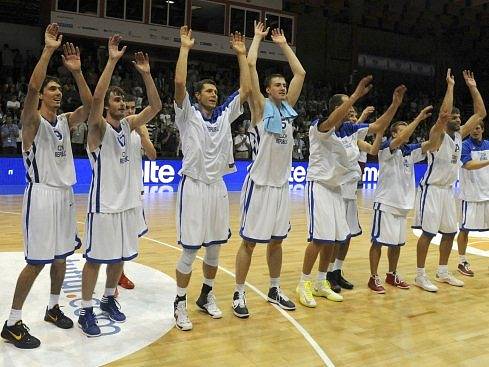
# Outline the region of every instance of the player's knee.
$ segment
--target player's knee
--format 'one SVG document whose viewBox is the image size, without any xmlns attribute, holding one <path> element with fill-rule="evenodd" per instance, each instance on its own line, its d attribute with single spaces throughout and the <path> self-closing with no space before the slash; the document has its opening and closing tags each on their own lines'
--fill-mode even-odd
<svg viewBox="0 0 489 367">
<path fill-rule="evenodd" d="M 44 264 L 27 264 L 26 267 L 31 273 L 38 275 L 43 269 L 44 268 Z"/>
<path fill-rule="evenodd" d="M 182 252 L 182 254 L 177 264 L 176 268 L 180 273 L 185 274 L 190 274 L 192 270 L 192 266 L 195 259 L 197 255 L 198 249 L 188 249 L 184 248 Z"/>
<path fill-rule="evenodd" d="M 255 243 L 245 240 L 243 240 L 242 245 L 246 252 L 251 253 L 252 253 L 256 245 Z"/>
<path fill-rule="evenodd" d="M 206 248 L 204 259 L 204 263 L 208 265 L 213 267 L 217 267 L 219 262 L 219 256 L 221 245 L 213 245 Z"/>
<path fill-rule="evenodd" d="M 268 246 L 273 250 L 273 249 L 277 249 L 281 247 L 283 239 L 277 240 L 273 240 L 273 239 L 269 242 Z"/>
</svg>

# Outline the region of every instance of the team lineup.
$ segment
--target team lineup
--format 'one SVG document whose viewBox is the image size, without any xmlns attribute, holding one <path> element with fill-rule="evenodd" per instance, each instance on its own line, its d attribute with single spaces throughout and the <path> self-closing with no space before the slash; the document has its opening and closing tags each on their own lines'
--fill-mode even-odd
<svg viewBox="0 0 489 367">
<path fill-rule="evenodd" d="M 77 325 L 88 338 L 101 335 L 92 299 L 101 264 L 106 264 L 105 289 L 99 307 L 113 322 L 123 323 L 127 320 L 117 299 L 117 284 L 135 287 L 124 275 L 124 262 L 138 257 L 138 239 L 148 231 L 142 203 L 141 158 L 156 159 L 156 153 L 145 125 L 160 112 L 162 103 L 151 73 L 148 54 L 136 52 L 132 63 L 145 84 L 148 105 L 135 114 L 135 100 L 119 87 L 110 86 L 111 77 L 127 48 L 120 45 L 121 37 L 115 34 L 108 41 L 108 60 L 92 95 L 82 73 L 79 49 L 71 43 L 63 43 L 57 23 L 46 28 L 44 49 L 31 76 L 22 114 L 22 148 L 27 184 L 24 194 L 22 213 L 22 227 L 26 265 L 18 277 L 10 313 L 3 326 L 1 337 L 21 349 L 37 348 L 42 344 L 22 321 L 22 308 L 32 286 L 45 265 L 50 264 L 51 289 L 44 320 L 64 329 L 71 329 L 75 323 L 60 310 L 59 300 L 66 269 L 66 258 L 81 247 L 85 261 L 82 276 L 82 302 Z M 387 293 L 383 283 L 406 290 L 411 287 L 397 270 L 401 247 L 406 243 L 409 211 L 414 209 L 413 227 L 423 231 L 418 240 L 415 285 L 428 292 L 437 292 L 424 267 L 432 238 L 440 232 L 439 263 L 434 280 L 461 288 L 465 284 L 448 270 L 448 261 L 457 232 L 459 258 L 458 271 L 465 276 L 473 276 L 466 254 L 469 232 L 489 230 L 489 141 L 483 139 L 486 110 L 472 71 L 464 70 L 463 78 L 473 100 L 473 115 L 462 126 L 459 111 L 453 104 L 455 79 L 449 68 L 446 75 L 446 92 L 438 112 L 426 105 L 412 122 L 394 121 L 407 89 L 403 84 L 394 89 L 390 105 L 374 122 L 367 124 L 368 108 L 358 119 L 354 105 L 371 91 L 373 77 L 363 77 L 351 95 L 334 94 L 328 102 L 328 116 L 313 121 L 309 129 L 310 153 L 306 179 L 305 202 L 308 238 L 295 296 L 304 307 L 317 307 L 315 296 L 337 302 L 343 301 L 342 289 L 351 289 L 355 286 L 343 276 L 342 267 L 348 253 L 351 238 L 362 235 L 357 206 L 357 186 L 362 174 L 361 163 L 367 153 L 378 157 L 380 170 L 374 198 L 370 253 L 370 278 L 365 281 L 371 291 L 380 294 Z M 187 291 L 198 250 L 204 246 L 202 289 L 195 301 L 199 309 L 216 319 L 224 317 L 213 290 L 219 263 L 220 248 L 231 237 L 228 194 L 223 176 L 235 172 L 231 125 L 244 111 L 243 106 L 246 102 L 251 112 L 251 125 L 248 130 L 253 156 L 241 191 L 239 235 L 243 238 L 235 259 L 235 290 L 228 300 L 237 318 L 249 318 L 245 284 L 256 245 L 265 244 L 270 282 L 266 300 L 289 312 L 297 306 L 281 289 L 282 243 L 290 231 L 289 180 L 292 162 L 294 120 L 299 114 L 293 109 L 301 94 L 306 72 L 280 29 L 269 30 L 262 22 L 255 22 L 254 37 L 247 51 L 245 36 L 238 33 L 231 34 L 230 45 L 238 58 L 239 86 L 220 106 L 216 83 L 211 79 L 199 80 L 194 89 L 196 103 L 192 103 L 187 86 L 188 57 L 195 41 L 187 25 L 180 28 L 180 50 L 175 70 L 174 91 L 175 124 L 181 136 L 183 159 L 175 210 L 177 241 L 183 252 L 175 267 L 177 288 L 174 303 L 175 326 L 187 332 L 193 328 L 187 306 Z M 77 234 L 73 188 L 76 178 L 69 131 L 88 120 L 87 153 L 92 171 L 83 240 Z M 261 43 L 269 33 L 286 58 L 293 76 L 288 84 L 282 74 L 269 74 L 263 80 L 266 97 L 262 94 L 256 65 Z M 76 82 L 82 105 L 74 111 L 57 115 L 61 105 L 62 87 L 58 78 L 46 75 L 50 59 L 61 46 L 63 64 Z M 427 140 L 416 144 L 407 143 L 418 126 L 434 114 L 436 118 Z M 417 189 L 415 184 L 414 165 L 426 158 L 429 165 Z M 387 247 L 388 267 L 384 282 L 379 275 L 379 263 L 383 246 Z M 461 191 L 456 195 L 452 187 L 459 178 Z M 375 136 L 371 144 L 365 140 L 368 134 Z M 461 212 L 457 212 L 457 200 L 461 200 Z M 317 277 L 311 275 L 317 261 Z"/>
</svg>

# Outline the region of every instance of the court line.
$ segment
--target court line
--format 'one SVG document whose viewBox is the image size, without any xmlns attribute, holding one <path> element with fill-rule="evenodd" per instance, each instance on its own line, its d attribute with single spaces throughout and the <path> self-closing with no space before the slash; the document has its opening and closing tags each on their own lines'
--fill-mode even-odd
<svg viewBox="0 0 489 367">
<path fill-rule="evenodd" d="M 302 325 L 285 311 L 276 305 L 275 304 L 271 304 L 284 318 L 291 323 L 309 344 L 314 350 L 319 357 L 324 363 L 328 367 L 336 367 L 332 361 L 321 347 L 310 334 L 306 331 Z M 145 239 L 176 250 L 182 252 L 182 248 L 145 236 L 140 237 Z M 246 286 L 257 294 L 266 301 L 268 297 L 256 287 L 250 283 L 246 282 Z M 235 278 L 235 274 L 231 271 L 219 265 L 218 267 L 220 270 L 234 278 Z M 21 215 L 21 213 L 12 212 L 4 211 L 0 211 L 0 213 L 8 214 Z M 200 256 L 196 256 L 199 260 L 204 261 L 204 258 Z M 81 224 L 85 224 L 85 223 L 77 221 L 77 223 Z"/>
</svg>

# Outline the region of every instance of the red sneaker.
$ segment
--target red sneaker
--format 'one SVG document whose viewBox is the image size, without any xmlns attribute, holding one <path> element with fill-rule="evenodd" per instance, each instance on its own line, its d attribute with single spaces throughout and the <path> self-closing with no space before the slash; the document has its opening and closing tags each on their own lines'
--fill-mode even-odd
<svg viewBox="0 0 489 367">
<path fill-rule="evenodd" d="M 379 294 L 383 294 L 385 293 L 385 289 L 382 285 L 381 281 L 378 275 L 376 276 L 371 276 L 368 282 L 368 287 L 374 292 Z"/>
<path fill-rule="evenodd" d="M 462 263 L 459 263 L 458 266 L 458 271 L 463 275 L 472 277 L 474 276 L 474 272 L 470 269 L 470 264 L 466 261 Z"/>
<path fill-rule="evenodd" d="M 126 289 L 133 289 L 135 286 L 133 282 L 126 277 L 124 273 L 123 272 L 119 280 L 118 285 Z"/>
<path fill-rule="evenodd" d="M 396 272 L 392 273 L 386 273 L 386 277 L 385 282 L 395 287 L 402 289 L 410 289 L 410 285 L 403 280 Z"/>
</svg>

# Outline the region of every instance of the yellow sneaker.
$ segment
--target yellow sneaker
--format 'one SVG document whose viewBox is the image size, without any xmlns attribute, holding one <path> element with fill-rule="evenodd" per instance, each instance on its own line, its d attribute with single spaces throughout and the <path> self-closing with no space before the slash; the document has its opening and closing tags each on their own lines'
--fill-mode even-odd
<svg viewBox="0 0 489 367">
<path fill-rule="evenodd" d="M 343 301 L 343 297 L 339 294 L 335 293 L 331 288 L 330 284 L 328 280 L 323 280 L 319 281 L 316 281 L 314 288 L 313 287 L 312 294 L 315 296 L 328 298 L 326 299 L 336 302 L 341 302 Z"/>
<path fill-rule="evenodd" d="M 303 305 L 307 307 L 313 308 L 317 305 L 312 293 L 313 286 L 312 285 L 312 281 L 304 281 L 303 284 L 299 284 L 296 289 L 297 294 L 299 298 L 299 302 Z"/>
</svg>

